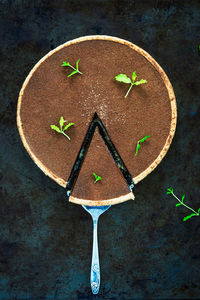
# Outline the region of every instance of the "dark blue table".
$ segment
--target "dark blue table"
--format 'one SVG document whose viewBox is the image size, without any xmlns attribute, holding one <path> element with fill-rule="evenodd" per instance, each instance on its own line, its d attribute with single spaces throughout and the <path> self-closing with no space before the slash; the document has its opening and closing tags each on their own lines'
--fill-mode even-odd
<svg viewBox="0 0 200 300">
<path fill-rule="evenodd" d="M 199 128 L 200 78 L 200 57 L 198 51 L 200 40 L 200 4 L 199 0 L 163 1 L 94 0 L 19 1 L 4 0 L 0 2 L 0 52 L 1 101 L 0 106 L 0 299 L 60 299 L 119 299 L 200 298 L 200 218 L 196 217 L 186 222 L 182 222 L 182 218 L 189 213 L 182 207 L 175 207 L 176 200 L 166 194 L 166 188 L 173 185 L 176 195 L 186 194 L 185 201 L 197 210 L 200 206 L 199 188 L 200 184 L 199 168 L 200 162 L 199 150 L 200 142 Z M 100 220 L 99 225 L 100 256 L 102 281 L 99 296 L 92 296 L 89 283 L 92 243 L 92 224 L 90 216 L 80 206 L 71 204 L 66 201 L 65 190 L 43 174 L 34 164 L 22 146 L 16 126 L 16 107 L 19 90 L 26 76 L 38 60 L 48 52 L 64 42 L 77 37 L 92 34 L 107 34 L 126 39 L 142 47 L 153 56 L 164 69 L 172 82 L 176 95 L 178 107 L 178 122 L 176 134 L 168 154 L 154 172 L 135 187 L 136 200 L 112 207 Z"/>
</svg>

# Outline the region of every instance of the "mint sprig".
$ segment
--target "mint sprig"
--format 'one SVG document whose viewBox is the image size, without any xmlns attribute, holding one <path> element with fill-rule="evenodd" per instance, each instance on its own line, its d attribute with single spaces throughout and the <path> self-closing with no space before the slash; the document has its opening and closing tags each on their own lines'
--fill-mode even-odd
<svg viewBox="0 0 200 300">
<path fill-rule="evenodd" d="M 117 74 L 119 75 L 115 76 L 115 80 L 128 84 L 130 84 L 130 86 L 125 96 L 126 99 L 128 95 L 134 84 L 135 85 L 137 86 L 148 82 L 147 81 L 147 80 L 142 79 L 138 81 L 135 81 L 137 76 L 136 73 L 136 71 L 134 71 L 132 75 L 132 81 L 129 77 L 128 78 L 126 74 Z"/>
<path fill-rule="evenodd" d="M 148 136 L 143 137 L 141 140 L 137 141 L 136 151 L 135 156 L 137 156 L 138 152 L 141 147 L 140 143 L 144 142 L 146 139 L 150 137 L 150 135 L 146 135 Z"/>
<path fill-rule="evenodd" d="M 68 123 L 63 129 L 64 124 L 68 121 L 64 120 L 63 116 L 60 117 L 59 126 L 61 127 L 59 127 L 55 125 L 50 125 L 51 129 L 55 130 L 57 132 L 62 134 L 66 137 L 67 137 L 68 140 L 72 140 L 70 138 L 65 132 L 68 128 L 74 125 L 75 125 L 75 124 L 71 122 L 72 123 Z"/>
<path fill-rule="evenodd" d="M 102 180 L 102 177 L 93 172 L 93 176 L 94 174 L 95 179 L 94 183 L 96 183 L 101 180 Z"/>
<path fill-rule="evenodd" d="M 200 214 L 200 207 L 197 212 L 193 209 L 184 203 L 185 195 L 182 196 L 181 200 L 174 194 L 174 190 L 170 187 L 169 189 L 168 187 L 166 194 L 172 194 L 173 197 L 178 200 L 179 203 L 176 204 L 176 207 L 183 205 L 185 207 L 191 211 L 192 211 L 192 214 L 189 215 L 184 217 L 183 220 L 184 221 L 186 221 L 194 216 L 199 216 Z"/>
<path fill-rule="evenodd" d="M 79 58 L 76 62 L 76 68 L 72 66 L 69 62 L 63 61 L 62 66 L 65 67 L 69 67 L 73 69 L 73 71 L 67 76 L 68 78 L 72 76 L 73 75 L 78 74 L 76 73 L 83 74 L 79 69 L 79 63 L 80 59 Z"/>
</svg>

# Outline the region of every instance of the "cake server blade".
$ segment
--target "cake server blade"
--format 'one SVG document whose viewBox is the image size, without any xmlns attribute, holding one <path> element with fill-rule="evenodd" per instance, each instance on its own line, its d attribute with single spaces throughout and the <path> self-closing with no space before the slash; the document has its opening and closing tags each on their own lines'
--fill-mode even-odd
<svg viewBox="0 0 200 300">
<path fill-rule="evenodd" d="M 98 242 L 97 231 L 98 219 L 100 215 L 110 208 L 111 205 L 107 206 L 86 206 L 82 205 L 83 208 L 92 216 L 93 222 L 93 249 L 92 254 L 91 273 L 90 277 L 91 289 L 93 294 L 98 294 L 100 286 L 100 266 L 99 261 Z"/>
</svg>

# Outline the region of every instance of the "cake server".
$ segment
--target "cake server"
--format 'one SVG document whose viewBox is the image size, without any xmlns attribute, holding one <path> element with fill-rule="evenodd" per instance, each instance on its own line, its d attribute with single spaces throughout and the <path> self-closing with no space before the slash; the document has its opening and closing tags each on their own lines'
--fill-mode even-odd
<svg viewBox="0 0 200 300">
<path fill-rule="evenodd" d="M 93 248 L 92 255 L 91 270 L 90 279 L 91 289 L 93 294 L 98 294 L 100 286 L 100 267 L 99 260 L 98 241 L 97 231 L 98 227 L 98 222 L 99 216 L 109 209 L 111 205 L 107 206 L 86 206 L 82 205 L 82 206 L 91 216 L 93 220 Z"/>
<path fill-rule="evenodd" d="M 94 134 L 95 128 L 98 127 L 100 136 L 101 136 L 105 144 L 115 163 L 121 172 L 131 192 L 132 192 L 134 185 L 131 174 L 129 172 L 118 152 L 111 140 L 111 139 L 102 121 L 95 112 L 86 134 L 84 138 L 80 149 L 73 166 L 69 177 L 67 183 L 66 188 L 67 192 L 67 196 L 70 197 L 77 180 L 79 174 L 84 160 L 87 154 L 87 152 Z M 81 205 L 92 217 L 93 221 L 93 247 L 91 269 L 91 273 L 90 280 L 92 292 L 94 294 L 98 294 L 100 286 L 100 272 L 99 257 L 98 248 L 97 229 L 98 219 L 100 215 L 110 208 L 111 205 L 103 206 L 97 206 Z"/>
</svg>

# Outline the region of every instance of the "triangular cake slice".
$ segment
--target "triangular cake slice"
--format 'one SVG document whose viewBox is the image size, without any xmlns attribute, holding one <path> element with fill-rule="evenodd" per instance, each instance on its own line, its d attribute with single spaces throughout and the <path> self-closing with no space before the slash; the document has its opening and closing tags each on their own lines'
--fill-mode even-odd
<svg viewBox="0 0 200 300">
<path fill-rule="evenodd" d="M 112 202 L 110 204 L 118 198 L 118 202 L 123 202 L 125 197 L 129 199 L 133 199 L 134 197 L 127 184 L 122 174 L 117 166 L 114 161 L 107 148 L 98 131 L 97 127 L 85 158 L 78 177 L 75 185 L 69 200 L 73 200 L 73 203 L 77 199 L 81 205 L 81 199 L 86 200 L 92 200 L 100 201 L 105 200 L 109 200 Z M 93 172 L 100 176 L 101 176 L 101 180 L 95 183 L 95 178 Z M 119 196 L 119 190 L 121 191 Z"/>
</svg>

